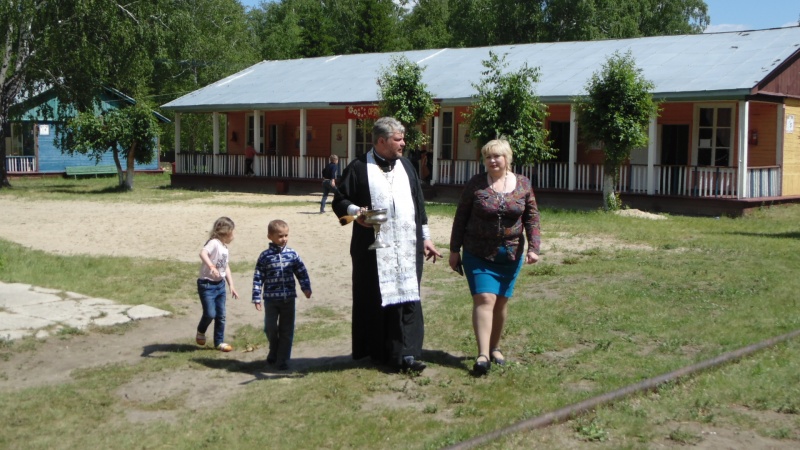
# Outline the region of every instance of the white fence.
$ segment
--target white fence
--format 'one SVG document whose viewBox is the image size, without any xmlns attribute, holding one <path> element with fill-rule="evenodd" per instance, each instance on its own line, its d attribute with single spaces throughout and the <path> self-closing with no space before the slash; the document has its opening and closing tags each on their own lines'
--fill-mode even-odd
<svg viewBox="0 0 800 450">
<path fill-rule="evenodd" d="M 7 156 L 5 161 L 6 167 L 6 171 L 9 173 L 35 173 L 39 171 L 36 165 L 36 161 L 34 156 Z"/>
<path fill-rule="evenodd" d="M 737 169 L 728 167 L 703 167 L 655 165 L 654 170 L 654 195 L 738 198 Z M 254 176 L 263 177 L 318 179 L 328 162 L 328 157 L 300 156 L 258 156 L 254 160 Z M 176 172 L 182 174 L 244 176 L 245 164 L 244 155 L 178 154 L 176 158 Z M 534 165 L 515 166 L 514 171 L 529 178 L 535 189 L 569 190 L 569 164 L 561 162 L 546 162 Z M 777 167 L 755 167 L 748 169 L 748 191 L 745 196 L 752 198 L 781 196 L 781 169 Z M 463 185 L 474 175 L 486 171 L 478 161 L 440 160 L 438 184 L 451 185 Z M 647 165 L 631 165 L 621 167 L 617 190 L 622 193 L 648 194 Z M 604 171 L 602 164 L 576 164 L 575 191 L 602 191 Z M 345 158 L 339 158 L 340 171 L 349 161 Z M 301 164 L 305 164 L 305 174 L 301 176 Z"/>
</svg>

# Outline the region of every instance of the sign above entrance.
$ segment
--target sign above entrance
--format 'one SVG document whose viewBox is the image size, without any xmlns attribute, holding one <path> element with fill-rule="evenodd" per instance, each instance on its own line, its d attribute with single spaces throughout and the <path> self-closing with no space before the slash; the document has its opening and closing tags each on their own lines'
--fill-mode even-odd
<svg viewBox="0 0 800 450">
<path fill-rule="evenodd" d="M 360 120 L 367 119 L 375 119 L 379 118 L 379 106 L 348 106 L 345 110 L 347 119 L 356 119 Z"/>
</svg>

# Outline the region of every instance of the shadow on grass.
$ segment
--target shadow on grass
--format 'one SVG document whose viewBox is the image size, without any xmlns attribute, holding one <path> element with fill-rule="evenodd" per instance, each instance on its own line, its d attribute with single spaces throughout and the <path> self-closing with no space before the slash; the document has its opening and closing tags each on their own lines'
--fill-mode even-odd
<svg viewBox="0 0 800 450">
<path fill-rule="evenodd" d="M 126 188 L 117 186 L 107 187 L 100 189 L 95 190 L 79 189 L 71 189 L 67 186 L 47 189 L 47 191 L 52 193 L 67 194 L 81 194 L 102 195 L 123 193 L 128 191 Z"/>
<path fill-rule="evenodd" d="M 309 373 L 329 372 L 351 370 L 360 368 L 377 370 L 387 374 L 398 373 L 397 368 L 390 365 L 376 363 L 367 358 L 359 360 L 353 360 L 351 355 L 337 355 L 311 358 L 292 358 L 289 362 L 289 369 L 281 370 L 274 365 L 267 364 L 265 360 L 261 359 L 254 361 L 242 361 L 234 359 L 202 358 L 193 358 L 192 361 L 203 365 L 209 368 L 251 374 L 256 378 L 248 382 L 264 379 L 270 379 L 292 377 L 301 377 Z M 458 357 L 442 351 L 433 351 L 425 350 L 423 356 L 422 361 L 463 370 L 465 357 Z M 190 345 L 172 344 L 176 352 L 185 351 L 181 347 L 199 348 Z M 162 346 L 156 345 L 152 347 L 171 346 L 167 344 Z"/>
<path fill-rule="evenodd" d="M 800 232 L 795 232 L 773 233 L 761 233 L 739 232 L 730 232 L 729 234 L 751 237 L 781 238 L 796 239 L 800 239 Z"/>
<path fill-rule="evenodd" d="M 173 344 L 154 344 L 145 346 L 141 355 L 143 357 L 167 357 L 165 356 L 153 356 L 154 353 L 185 353 L 197 351 L 206 350 L 207 348 L 189 344 Z"/>
</svg>

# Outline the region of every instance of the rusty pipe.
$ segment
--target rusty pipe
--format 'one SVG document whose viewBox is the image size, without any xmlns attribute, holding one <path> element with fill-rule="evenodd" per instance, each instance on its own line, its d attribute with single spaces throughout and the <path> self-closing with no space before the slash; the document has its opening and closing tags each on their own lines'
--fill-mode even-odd
<svg viewBox="0 0 800 450">
<path fill-rule="evenodd" d="M 796 337 L 800 334 L 800 329 L 795 331 L 735 350 L 701 362 L 675 370 L 671 372 L 630 385 L 536 417 L 522 421 L 507 427 L 482 435 L 473 438 L 446 448 L 447 449 L 469 449 L 490 442 L 508 434 L 533 429 L 543 428 L 547 426 L 574 418 L 601 405 L 624 398 L 632 394 L 656 389 L 661 384 L 679 379 L 716 366 L 735 360 Z"/>
</svg>

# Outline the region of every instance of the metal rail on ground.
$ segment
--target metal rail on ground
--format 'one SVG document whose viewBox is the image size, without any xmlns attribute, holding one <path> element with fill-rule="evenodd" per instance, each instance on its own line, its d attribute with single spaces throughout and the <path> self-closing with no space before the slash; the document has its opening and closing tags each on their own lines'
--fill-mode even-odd
<svg viewBox="0 0 800 450">
<path fill-rule="evenodd" d="M 791 339 L 800 336 L 800 329 L 795 331 L 735 350 L 701 362 L 652 378 L 586 400 L 512 425 L 445 448 L 455 450 L 470 449 L 516 432 L 541 428 L 574 418 L 601 405 L 619 400 L 635 393 L 657 389 L 659 385 L 676 380 L 719 365 L 727 363 Z"/>
</svg>

